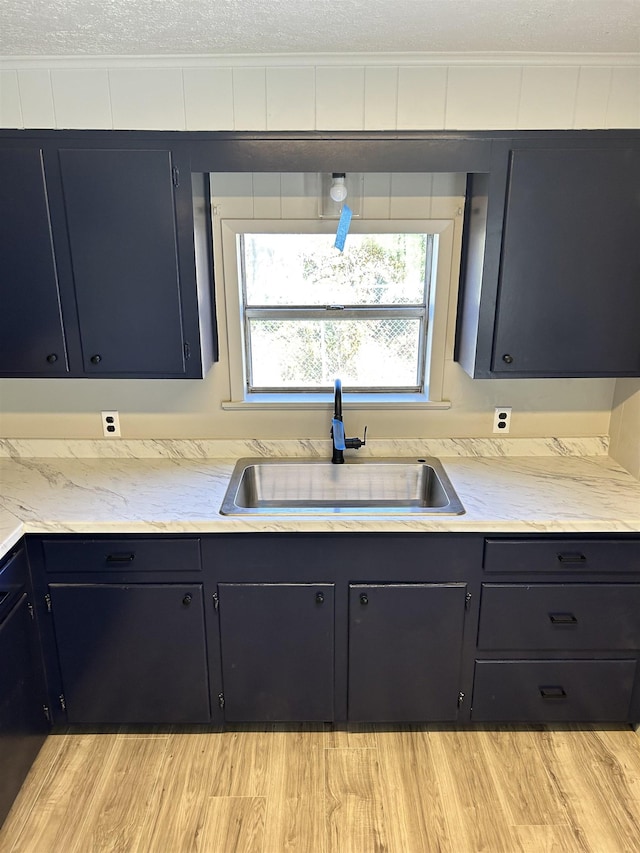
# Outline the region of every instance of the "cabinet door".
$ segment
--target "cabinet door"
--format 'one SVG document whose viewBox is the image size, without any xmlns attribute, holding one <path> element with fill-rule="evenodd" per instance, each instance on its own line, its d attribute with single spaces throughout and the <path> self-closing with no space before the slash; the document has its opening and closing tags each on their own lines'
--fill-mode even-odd
<svg viewBox="0 0 640 853">
<path fill-rule="evenodd" d="M 209 691 L 205 639 L 202 585 L 164 584 L 115 585 L 107 584 L 51 584 L 49 588 L 67 718 L 70 723 L 170 723 L 205 722 L 210 719 Z"/>
<path fill-rule="evenodd" d="M 466 584 L 403 584 L 365 585 L 355 584 L 350 586 L 349 663 L 349 683 L 348 714 L 350 720 L 378 722 L 453 721 L 458 716 L 459 679 L 466 598 Z"/>
<path fill-rule="evenodd" d="M 512 151 L 504 233 L 492 367 L 496 373 L 539 376 L 640 375 L 640 237 L 640 151 L 628 149 L 524 149 Z"/>
<path fill-rule="evenodd" d="M 328 584 L 220 584 L 218 588 L 225 720 L 232 721 L 329 721 L 334 718 L 334 587 Z"/>
<path fill-rule="evenodd" d="M 66 150 L 59 153 L 85 373 L 94 375 L 181 376 L 185 371 L 185 361 L 171 152 L 150 150 Z"/>
<path fill-rule="evenodd" d="M 0 375 L 18 376 L 22 375 L 59 376 L 68 371 L 66 349 L 42 155 L 38 148 L 24 149 L 0 149 L 0 303 Z"/>
<path fill-rule="evenodd" d="M 11 611 L 0 623 L 0 769 L 0 826 L 8 812 L 45 738 L 48 726 L 43 712 L 44 690 L 38 675 L 40 668 L 36 663 L 33 651 L 33 639 L 34 625 L 29 616 L 27 597 L 24 593 Z"/>
</svg>

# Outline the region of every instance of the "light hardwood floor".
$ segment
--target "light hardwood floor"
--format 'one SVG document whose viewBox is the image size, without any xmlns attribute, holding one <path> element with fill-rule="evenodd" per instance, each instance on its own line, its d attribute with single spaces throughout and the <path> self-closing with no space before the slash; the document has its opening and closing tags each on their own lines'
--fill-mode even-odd
<svg viewBox="0 0 640 853">
<path fill-rule="evenodd" d="M 0 834 L 1 853 L 311 853 L 533 853 L 585 851 L 592 853 L 640 852 L 640 738 L 631 728 L 561 727 L 509 727 L 453 729 L 441 726 L 385 727 L 275 726 L 180 732 L 65 733 L 49 736 Z"/>
</svg>

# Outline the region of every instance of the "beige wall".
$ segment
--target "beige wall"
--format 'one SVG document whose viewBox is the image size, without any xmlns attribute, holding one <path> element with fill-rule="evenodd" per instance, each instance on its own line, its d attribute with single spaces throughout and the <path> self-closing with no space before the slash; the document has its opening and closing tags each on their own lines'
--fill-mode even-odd
<svg viewBox="0 0 640 853">
<path fill-rule="evenodd" d="M 538 57 L 534 63 L 530 58 L 433 60 L 427 56 L 409 63 L 400 58 L 278 59 L 257 58 L 173 60 L 0 60 L 0 127 L 212 130 L 596 128 L 640 127 L 640 66 L 626 57 Z M 97 380 L 0 380 L 0 435 L 7 437 L 100 437 L 100 410 L 119 409 L 125 437 L 254 437 L 275 438 L 327 436 L 327 415 L 324 411 L 270 412 L 224 411 L 220 404 L 229 398 L 228 365 L 224 356 L 203 381 Z M 616 380 L 471 380 L 451 359 L 454 318 L 450 316 L 443 396 L 452 403 L 448 410 L 351 411 L 347 418 L 348 431 L 357 435 L 367 422 L 371 437 L 491 436 L 494 405 L 511 405 L 513 436 L 582 436 L 608 434 Z M 628 396 L 626 383 L 618 383 L 614 410 L 618 447 L 632 445 L 640 394 Z"/>
<path fill-rule="evenodd" d="M 610 452 L 613 457 L 636 477 L 640 480 L 640 379 L 633 378 L 617 380 L 614 397 L 610 428 Z"/>
</svg>

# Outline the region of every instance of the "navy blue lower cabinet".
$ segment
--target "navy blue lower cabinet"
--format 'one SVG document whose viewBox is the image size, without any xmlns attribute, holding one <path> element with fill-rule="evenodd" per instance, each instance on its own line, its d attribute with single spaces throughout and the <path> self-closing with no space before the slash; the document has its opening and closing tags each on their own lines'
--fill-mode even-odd
<svg viewBox="0 0 640 853">
<path fill-rule="evenodd" d="M 458 717 L 460 693 L 460 677 L 467 585 L 463 583 L 420 584 L 351 584 L 349 594 L 349 663 L 348 716 L 351 721 L 388 722 L 433 721 L 455 721 Z"/>
<path fill-rule="evenodd" d="M 46 736 L 49 727 L 43 709 L 44 688 L 41 680 L 40 667 L 34 653 L 34 627 L 26 593 L 22 593 L 8 613 L 0 612 L 0 826 L 6 816 Z"/>
<path fill-rule="evenodd" d="M 332 721 L 334 717 L 334 585 L 323 583 L 219 583 L 218 587 L 223 693 L 221 697 L 225 720 L 242 722 L 259 721 Z"/>
<path fill-rule="evenodd" d="M 637 665 L 635 659 L 573 660 L 480 660 L 476 662 L 472 717 L 473 721 L 546 722 L 619 722 L 628 719 Z"/>
<path fill-rule="evenodd" d="M 62 685 L 61 703 L 69 723 L 88 724 L 144 723 L 149 724 L 200 723 L 210 721 L 209 688 L 202 585 L 198 584 L 73 584 L 62 583 L 48 585 Z"/>
</svg>

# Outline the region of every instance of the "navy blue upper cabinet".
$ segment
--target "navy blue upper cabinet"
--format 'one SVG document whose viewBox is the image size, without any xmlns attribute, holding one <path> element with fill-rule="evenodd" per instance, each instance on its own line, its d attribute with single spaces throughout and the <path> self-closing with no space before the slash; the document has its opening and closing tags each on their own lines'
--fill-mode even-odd
<svg viewBox="0 0 640 853">
<path fill-rule="evenodd" d="M 0 149 L 1 171 L 9 173 L 9 193 L 3 191 L 2 214 L 12 222 L 3 238 L 3 267 L 12 270 L 12 281 L 3 272 L 2 299 L 9 309 L 3 312 L 0 376 L 50 376 L 57 375 L 121 378 L 202 378 L 215 358 L 212 280 L 212 247 L 208 201 L 208 178 L 202 174 L 191 175 L 187 147 L 131 144 L 105 137 L 94 143 L 65 138 L 64 142 L 44 140 L 41 150 L 28 141 L 19 149 Z"/>
<path fill-rule="evenodd" d="M 54 246 L 52 237 L 49 204 L 45 180 L 42 150 L 36 147 L 27 149 L 9 148 L 0 150 L 0 279 L 2 309 L 0 313 L 0 373 L 4 375 L 24 375 L 61 376 L 68 372 L 67 350 L 63 325 Z"/>
<path fill-rule="evenodd" d="M 61 150 L 59 154 L 73 273 L 77 302 L 84 369 L 88 374 L 118 373 L 179 375 L 185 373 L 185 354 L 179 281 L 178 252 L 174 205 L 171 155 L 169 151 L 122 150 Z"/>
<path fill-rule="evenodd" d="M 640 146 L 637 139 L 622 137 L 606 142 L 599 138 L 579 145 L 542 140 L 518 142 L 503 152 L 506 169 L 503 176 L 497 168 L 491 176 L 475 176 L 470 179 L 468 230 L 465 247 L 465 268 L 458 333 L 458 361 L 474 377 L 640 376 Z"/>
</svg>

